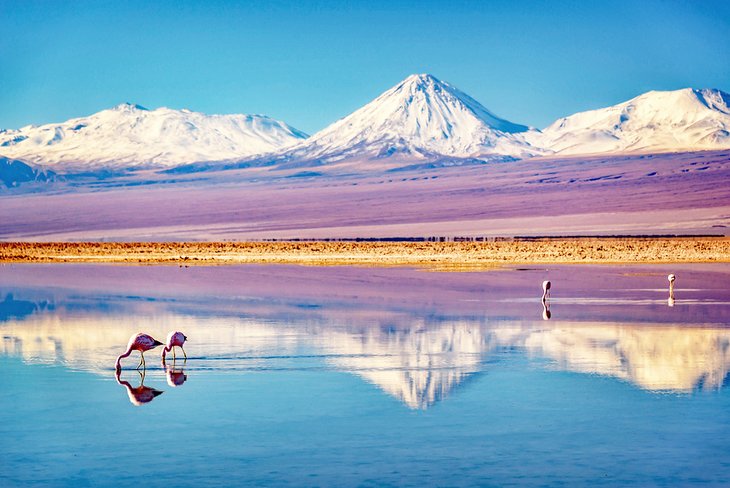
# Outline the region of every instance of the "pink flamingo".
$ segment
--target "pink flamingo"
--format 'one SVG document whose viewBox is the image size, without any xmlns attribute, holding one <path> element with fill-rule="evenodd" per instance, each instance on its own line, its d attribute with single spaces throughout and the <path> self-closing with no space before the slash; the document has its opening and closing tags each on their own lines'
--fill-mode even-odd
<svg viewBox="0 0 730 488">
<path fill-rule="evenodd" d="M 124 387 L 127 392 L 130 402 L 136 406 L 140 406 L 151 401 L 164 392 L 150 387 L 144 386 L 143 382 L 144 380 L 144 376 L 140 371 L 141 381 L 139 387 L 132 387 L 128 381 L 122 381 L 120 377 L 121 371 L 117 369 L 115 376 L 117 382 Z"/>
<path fill-rule="evenodd" d="M 168 335 L 166 344 L 162 351 L 162 361 L 164 365 L 166 354 L 167 352 L 172 351 L 173 355 L 173 360 L 175 360 L 175 353 L 174 346 L 180 347 L 183 353 L 186 361 L 187 357 L 183 347 L 183 346 L 187 339 L 187 337 L 181 332 L 177 331 L 175 332 L 170 332 Z"/>
<path fill-rule="evenodd" d="M 117 371 L 121 370 L 121 359 L 129 356 L 133 350 L 139 351 L 141 355 L 141 359 L 137 369 L 146 365 L 143 353 L 156 347 L 163 344 L 145 333 L 138 333 L 130 338 L 126 351 L 117 358 L 116 365 Z"/>
</svg>

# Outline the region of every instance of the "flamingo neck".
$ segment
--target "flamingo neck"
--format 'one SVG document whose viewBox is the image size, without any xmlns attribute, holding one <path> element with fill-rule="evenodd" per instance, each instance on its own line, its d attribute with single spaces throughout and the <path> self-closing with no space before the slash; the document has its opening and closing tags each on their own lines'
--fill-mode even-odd
<svg viewBox="0 0 730 488">
<path fill-rule="evenodd" d="M 131 353 L 132 349 L 128 347 L 127 351 L 119 356 L 118 357 L 116 361 L 116 369 L 120 369 L 121 367 L 120 361 L 124 358 L 129 356 Z"/>
<path fill-rule="evenodd" d="M 167 352 L 171 351 L 172 347 L 173 346 L 166 346 L 163 348 L 162 355 L 163 360 L 165 359 Z"/>
</svg>

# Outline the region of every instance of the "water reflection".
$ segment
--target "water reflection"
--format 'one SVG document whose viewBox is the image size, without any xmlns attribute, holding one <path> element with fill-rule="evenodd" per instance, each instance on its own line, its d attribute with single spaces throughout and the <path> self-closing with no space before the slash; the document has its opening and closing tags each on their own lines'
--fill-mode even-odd
<svg viewBox="0 0 730 488">
<path fill-rule="evenodd" d="M 150 402 L 163 393 L 164 392 L 144 385 L 144 381 L 145 375 L 144 371 L 137 371 L 140 378 L 140 386 L 134 387 L 127 381 L 121 379 L 121 370 L 116 370 L 115 377 L 117 383 L 124 387 L 127 393 L 130 403 L 136 406 L 140 406 Z"/>
<path fill-rule="evenodd" d="M 480 371 L 487 354 L 493 348 L 492 331 L 467 323 L 452 322 L 438 325 L 428 326 L 417 324 L 400 328 L 391 327 L 385 328 L 377 327 L 353 331 L 325 328 L 316 331 L 316 342 L 320 349 L 331 353 L 326 360 L 337 369 L 354 373 L 401 401 L 411 408 L 425 408 L 445 398 L 469 376 Z"/>
<path fill-rule="evenodd" d="M 178 387 L 183 385 L 187 379 L 187 375 L 182 367 L 176 368 L 174 361 L 172 365 L 167 365 L 165 369 L 167 384 L 172 387 Z"/>
<path fill-rule="evenodd" d="M 544 320 L 550 320 L 552 315 L 550 310 L 550 306 L 549 301 L 544 301 L 543 299 L 542 304 L 543 309 L 542 314 L 543 321 Z"/>
<path fill-rule="evenodd" d="M 503 321 L 493 324 L 482 320 L 446 318 L 433 322 L 392 323 L 388 325 L 346 326 L 330 323 L 271 323 L 266 321 L 209 319 L 167 315 L 164 320 L 182 325 L 196 335 L 196 356 L 192 361 L 192 367 L 221 371 L 262 370 L 285 367 L 297 369 L 298 358 L 314 359 L 333 369 L 352 373 L 375 385 L 412 408 L 425 408 L 445 398 L 470 376 L 488 370 L 490 361 L 498 361 L 506 354 L 525 354 L 533 358 L 550 360 L 554 369 L 618 377 L 648 391 L 688 392 L 698 389 L 716 389 L 722 386 L 730 367 L 730 330 L 721 328 L 690 327 L 648 324 L 559 323 Z M 129 331 L 118 329 L 120 323 L 148 323 L 144 327 L 154 333 L 151 317 L 106 317 L 66 320 L 61 316 L 43 317 L 1 324 L 3 355 L 18 355 L 31 362 L 62 362 L 70 367 L 106 374 L 115 349 L 100 347 L 94 336 L 104 337 L 108 341 L 122 341 Z M 184 370 L 173 363 L 166 370 L 168 384 L 179 387 L 187 378 Z M 133 390 L 141 394 L 148 390 Z"/>
<path fill-rule="evenodd" d="M 418 274 L 434 283 L 379 291 L 392 279 L 402 279 L 403 271 L 359 270 L 350 281 L 326 275 L 320 282 L 310 277 L 307 269 L 296 290 L 272 287 L 273 295 L 247 295 L 238 291 L 228 302 L 218 297 L 226 291 L 216 287 L 214 298 L 199 295 L 199 288 L 219 281 L 198 282 L 191 293 L 156 299 L 156 295 L 138 297 L 124 291 L 124 282 L 107 285 L 118 293 L 72 289 L 69 293 L 47 297 L 43 283 L 6 295 L 4 320 L 0 320 L 1 354 L 18 356 L 29 362 L 52 363 L 105 375 L 132 332 L 142 329 L 155 337 L 164 337 L 171 330 L 183 330 L 195 337 L 190 362 L 163 364 L 168 385 L 179 388 L 187 379 L 186 370 L 198 370 L 203 374 L 318 369 L 348 372 L 373 385 L 410 408 L 425 409 L 455 393 L 463 384 L 516 355 L 532 358 L 531 367 L 612 376 L 647 391 L 689 392 L 722 388 L 730 368 L 730 330 L 724 327 L 730 314 L 726 291 L 707 298 L 698 276 L 695 287 L 683 276 L 682 300 L 670 311 L 664 303 L 666 289 L 646 286 L 667 273 L 622 275 L 605 268 L 593 273 L 580 268 L 558 277 L 561 295 L 552 305 L 561 307 L 559 316 L 552 316 L 550 299 L 542 301 L 540 316 L 534 291 L 535 278 L 524 279 L 524 287 L 517 274 L 491 275 L 483 279 L 498 286 L 502 278 L 507 285 L 487 295 L 479 283 L 467 287 L 462 282 L 482 278 L 473 276 Z M 116 377 L 135 405 L 150 401 L 161 392 L 140 385 L 136 388 Z M 227 287 L 252 280 L 231 279 L 219 285 Z M 133 277 L 149 269 L 124 270 Z M 617 280 L 624 280 L 622 290 L 613 290 Z M 260 287 L 267 277 L 258 275 Z"/>
</svg>

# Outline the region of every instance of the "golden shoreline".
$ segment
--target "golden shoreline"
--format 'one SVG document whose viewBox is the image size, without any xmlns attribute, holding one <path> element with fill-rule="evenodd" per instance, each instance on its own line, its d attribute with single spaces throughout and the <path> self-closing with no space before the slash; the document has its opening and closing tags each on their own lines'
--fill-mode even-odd
<svg viewBox="0 0 730 488">
<path fill-rule="evenodd" d="M 730 237 L 644 237 L 640 238 L 551 238 L 486 242 L 362 242 L 340 241 L 230 242 L 97 242 L 63 243 L 0 242 L 0 263 L 105 263 L 151 265 L 291 264 L 319 266 L 365 266 L 386 267 L 401 266 L 437 269 L 486 269 L 509 264 L 593 264 L 668 263 L 730 263 Z"/>
</svg>

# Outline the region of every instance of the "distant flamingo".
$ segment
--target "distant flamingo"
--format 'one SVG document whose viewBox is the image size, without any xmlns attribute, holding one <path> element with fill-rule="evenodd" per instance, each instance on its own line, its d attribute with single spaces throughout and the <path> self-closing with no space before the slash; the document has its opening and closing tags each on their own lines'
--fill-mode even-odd
<svg viewBox="0 0 730 488">
<path fill-rule="evenodd" d="M 668 278 L 669 284 L 669 294 L 670 294 L 669 298 L 673 300 L 674 300 L 674 284 L 676 277 L 674 274 L 669 274 L 667 278 Z"/>
<path fill-rule="evenodd" d="M 167 352 L 172 351 L 173 355 L 173 361 L 175 358 L 175 353 L 174 346 L 180 347 L 183 353 L 186 361 L 187 357 L 183 347 L 183 346 L 187 338 L 182 332 L 177 331 L 175 332 L 170 332 L 168 335 L 166 344 L 162 351 L 162 361 L 164 365 Z"/>
<path fill-rule="evenodd" d="M 542 301 L 545 302 L 547 298 L 551 297 L 550 296 L 551 283 L 549 280 L 545 280 L 542 285 L 543 289 Z"/>
<path fill-rule="evenodd" d="M 130 338 L 126 351 L 117 358 L 116 365 L 117 371 L 121 370 L 121 359 L 129 356 L 133 350 L 139 351 L 141 355 L 140 363 L 137 367 L 137 369 L 146 365 L 143 353 L 156 347 L 163 344 L 145 333 L 138 333 Z"/>
<path fill-rule="evenodd" d="M 121 370 L 117 369 L 115 376 L 117 383 L 123 386 L 126 390 L 131 403 L 136 406 L 140 406 L 151 401 L 164 392 L 150 387 L 143 386 L 144 374 L 140 372 L 141 381 L 139 387 L 132 387 L 128 381 L 122 381 L 120 376 L 121 374 Z"/>
</svg>

